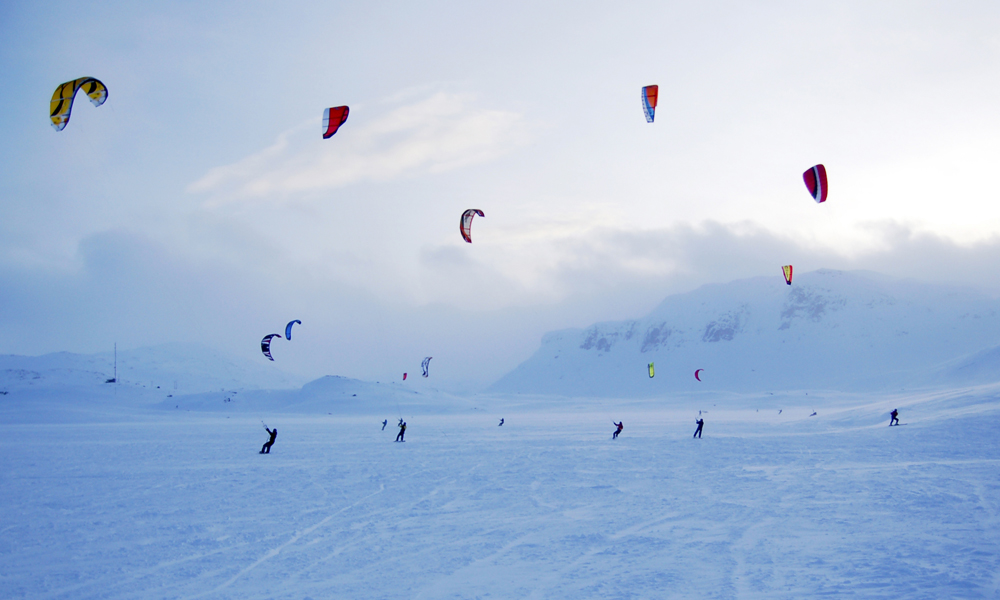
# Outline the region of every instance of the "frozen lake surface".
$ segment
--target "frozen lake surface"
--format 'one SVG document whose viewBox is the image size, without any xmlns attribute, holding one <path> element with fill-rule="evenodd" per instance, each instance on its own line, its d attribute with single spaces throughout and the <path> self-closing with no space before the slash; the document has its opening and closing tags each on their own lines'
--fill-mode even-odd
<svg viewBox="0 0 1000 600">
<path fill-rule="evenodd" d="M 635 402 L 551 400 L 519 405 L 507 397 L 479 398 L 477 407 L 401 415 L 409 422 L 405 443 L 393 443 L 397 414 L 343 415 L 170 410 L 137 401 L 134 407 L 95 398 L 92 411 L 70 412 L 58 401 L 23 406 L 11 397 L 0 398 L 0 574 L 4 598 L 236 598 L 245 599 L 410 598 L 804 598 L 824 595 L 875 598 L 1000 598 L 1000 412 L 994 387 L 975 390 L 890 397 L 837 396 L 805 398 L 733 396 Z M 271 455 L 257 454 L 266 437 L 259 419 L 280 430 Z M 703 440 L 691 439 L 698 410 L 707 410 Z M 887 412 L 898 405 L 904 426 L 887 428 Z M 613 442 L 611 420 L 624 419 L 624 434 Z"/>
</svg>

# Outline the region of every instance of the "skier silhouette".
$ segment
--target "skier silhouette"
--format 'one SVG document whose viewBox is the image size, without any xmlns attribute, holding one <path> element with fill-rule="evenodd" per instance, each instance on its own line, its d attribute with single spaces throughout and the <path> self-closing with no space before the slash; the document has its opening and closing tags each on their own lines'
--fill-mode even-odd
<svg viewBox="0 0 1000 600">
<path fill-rule="evenodd" d="M 260 452 L 261 454 L 270 453 L 271 446 L 274 444 L 277 433 L 277 429 L 271 430 L 265 426 L 265 430 L 266 429 L 270 435 L 270 439 L 265 443 L 264 443 Z"/>
<path fill-rule="evenodd" d="M 504 422 L 504 420 L 502 417 L 501 419 L 498 426 L 503 426 Z"/>
<path fill-rule="evenodd" d="M 697 428 L 692 438 L 696 437 L 701 440 L 702 431 L 704 422 L 703 419 L 700 418 L 696 420 Z"/>
<path fill-rule="evenodd" d="M 405 441 L 404 436 L 406 428 L 406 423 L 401 420 L 399 426 L 399 432 L 395 441 L 397 442 L 401 442 Z"/>
<path fill-rule="evenodd" d="M 384 431 L 384 430 L 387 425 L 387 419 L 383 421 L 382 431 Z"/>
<path fill-rule="evenodd" d="M 890 413 L 891 418 L 889 426 L 898 425 L 899 425 L 898 416 L 898 411 L 899 410 L 895 409 Z"/>
<path fill-rule="evenodd" d="M 622 432 L 623 428 L 623 422 L 618 422 L 616 423 L 612 422 L 616 425 L 617 429 L 613 434 L 613 439 L 617 439 L 618 435 Z"/>
</svg>

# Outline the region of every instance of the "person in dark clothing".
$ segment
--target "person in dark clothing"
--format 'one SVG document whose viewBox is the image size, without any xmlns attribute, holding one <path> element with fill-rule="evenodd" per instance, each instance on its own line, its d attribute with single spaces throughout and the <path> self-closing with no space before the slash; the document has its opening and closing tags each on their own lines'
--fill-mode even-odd
<svg viewBox="0 0 1000 600">
<path fill-rule="evenodd" d="M 269 454 L 271 447 L 274 444 L 277 433 L 277 429 L 271 430 L 265 427 L 270 435 L 270 439 L 262 446 L 260 453 L 265 455 L 265 453 Z"/>
<path fill-rule="evenodd" d="M 703 419 L 700 418 L 696 420 L 697 428 L 692 438 L 696 437 L 701 440 L 702 431 L 704 422 Z"/>
<path fill-rule="evenodd" d="M 406 428 L 406 423 L 400 420 L 399 428 L 399 432 L 395 441 L 400 442 L 404 441 L 404 436 Z"/>
<path fill-rule="evenodd" d="M 504 422 L 504 418 L 501 418 L 501 419 L 498 426 L 503 426 Z"/>
<path fill-rule="evenodd" d="M 387 419 L 383 421 L 382 431 L 384 431 L 384 430 L 387 425 Z"/>
<path fill-rule="evenodd" d="M 898 411 L 899 410 L 895 409 L 890 413 L 891 418 L 889 426 L 897 425 L 899 424 L 898 417 Z"/>
<path fill-rule="evenodd" d="M 618 435 L 622 432 L 623 428 L 623 422 L 618 422 L 616 423 L 612 422 L 616 425 L 617 429 L 613 434 L 613 439 L 617 439 Z"/>
</svg>

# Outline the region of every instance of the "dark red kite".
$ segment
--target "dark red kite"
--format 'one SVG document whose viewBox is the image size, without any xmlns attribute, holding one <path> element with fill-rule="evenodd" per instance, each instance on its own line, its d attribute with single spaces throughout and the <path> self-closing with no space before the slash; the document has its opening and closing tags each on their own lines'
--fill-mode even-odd
<svg viewBox="0 0 1000 600">
<path fill-rule="evenodd" d="M 823 164 L 818 164 L 803 172 L 803 178 L 806 186 L 813 198 L 818 203 L 822 203 L 826 201 L 828 193 L 827 173 Z"/>
<path fill-rule="evenodd" d="M 342 124 L 348 119 L 349 111 L 349 106 L 341 106 L 329 108 L 324 110 L 323 127 L 324 131 L 323 135 L 323 139 L 327 139 L 333 136 L 339 129 Z"/>
</svg>

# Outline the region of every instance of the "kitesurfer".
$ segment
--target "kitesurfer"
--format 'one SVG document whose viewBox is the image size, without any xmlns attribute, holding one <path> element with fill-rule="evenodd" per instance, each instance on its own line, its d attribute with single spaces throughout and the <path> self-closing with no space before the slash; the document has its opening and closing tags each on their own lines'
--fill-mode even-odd
<svg viewBox="0 0 1000 600">
<path fill-rule="evenodd" d="M 890 414 L 891 418 L 889 426 L 897 425 L 899 424 L 898 417 L 898 411 L 897 409 L 893 409 Z"/>
<path fill-rule="evenodd" d="M 618 422 L 616 423 L 612 422 L 616 425 L 617 429 L 613 434 L 613 439 L 617 439 L 618 435 L 622 432 L 623 428 L 623 422 Z"/>
<path fill-rule="evenodd" d="M 498 426 L 503 426 L 504 422 L 504 418 L 501 418 L 501 419 Z"/>
<path fill-rule="evenodd" d="M 270 453 L 271 446 L 274 444 L 277 433 L 277 429 L 271 430 L 265 426 L 266 431 L 270 434 L 270 438 L 262 447 L 260 454 Z"/>
<path fill-rule="evenodd" d="M 697 428 L 692 438 L 696 437 L 701 440 L 702 431 L 704 422 L 703 419 L 700 418 L 696 420 Z"/>
<path fill-rule="evenodd" d="M 386 419 L 383 421 L 382 430 L 383 432 L 384 430 L 387 425 L 387 419 Z"/>
<path fill-rule="evenodd" d="M 399 432 L 395 441 L 397 442 L 401 442 L 405 441 L 404 436 L 406 428 L 406 423 L 401 420 L 399 426 Z"/>
</svg>

